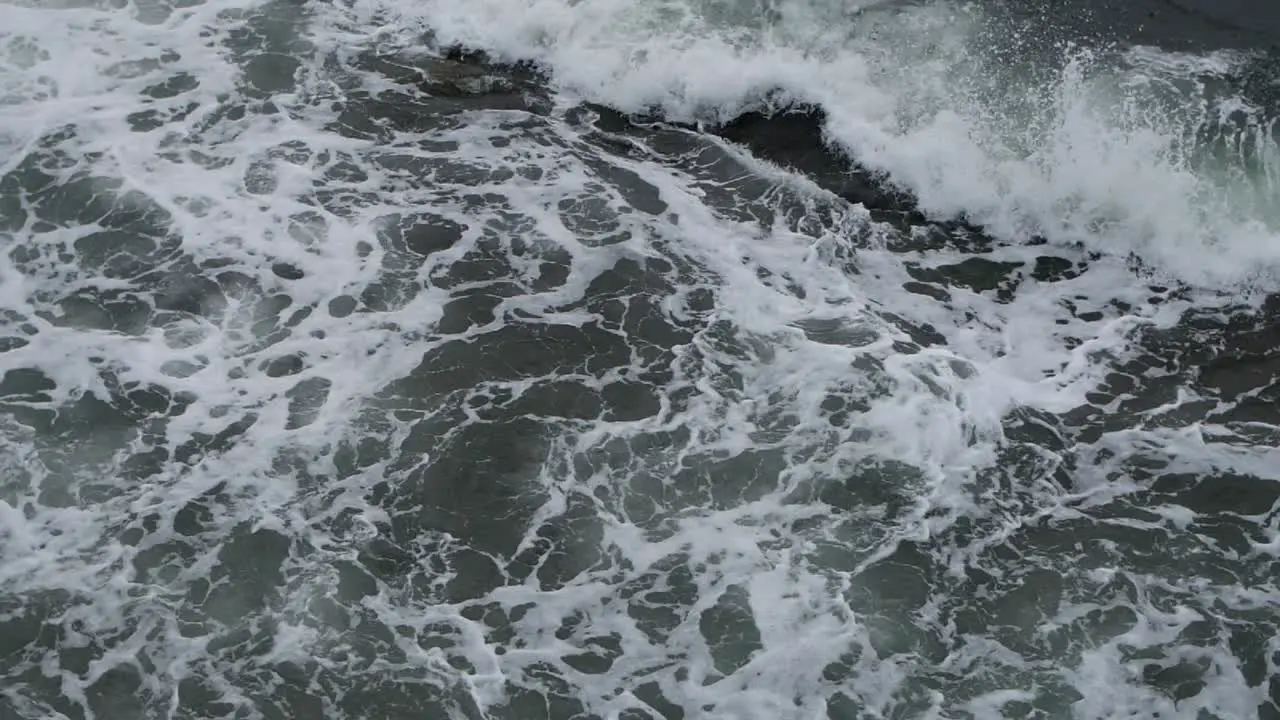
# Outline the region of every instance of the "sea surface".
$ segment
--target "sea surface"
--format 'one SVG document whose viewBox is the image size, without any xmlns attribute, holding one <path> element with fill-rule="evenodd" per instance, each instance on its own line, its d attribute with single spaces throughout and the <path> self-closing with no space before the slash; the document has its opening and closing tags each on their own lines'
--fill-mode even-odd
<svg viewBox="0 0 1280 720">
<path fill-rule="evenodd" d="M 1280 13 L 1265 3 L 1153 0 L 3 0 L 0 4 L 0 719 L 495 720 L 1280 719 Z"/>
</svg>

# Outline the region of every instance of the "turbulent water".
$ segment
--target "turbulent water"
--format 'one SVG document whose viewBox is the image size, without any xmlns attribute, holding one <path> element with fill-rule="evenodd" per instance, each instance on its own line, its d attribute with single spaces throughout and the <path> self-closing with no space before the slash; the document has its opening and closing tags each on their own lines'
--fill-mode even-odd
<svg viewBox="0 0 1280 720">
<path fill-rule="evenodd" d="M 1280 285 L 1280 57 L 1251 42 L 1157 48 L 1102 18 L 1003 3 L 786 0 L 8 0 L 0 15 L 0 718 L 463 719 L 1280 718 Z"/>
</svg>

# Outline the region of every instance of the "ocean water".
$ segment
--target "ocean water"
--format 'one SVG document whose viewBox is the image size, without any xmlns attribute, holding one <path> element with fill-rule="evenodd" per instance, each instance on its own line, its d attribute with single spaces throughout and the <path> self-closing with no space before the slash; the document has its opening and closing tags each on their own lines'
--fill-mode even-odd
<svg viewBox="0 0 1280 720">
<path fill-rule="evenodd" d="M 468 719 L 1280 718 L 1280 58 L 1267 31 L 1280 23 L 1236 5 L 959 2 L 955 0 L 23 0 L 0 9 L 0 718 Z"/>
</svg>

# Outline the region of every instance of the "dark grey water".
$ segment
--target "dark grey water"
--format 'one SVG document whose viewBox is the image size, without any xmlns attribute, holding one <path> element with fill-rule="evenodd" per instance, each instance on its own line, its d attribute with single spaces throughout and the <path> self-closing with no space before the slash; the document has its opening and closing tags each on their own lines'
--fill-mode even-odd
<svg viewBox="0 0 1280 720">
<path fill-rule="evenodd" d="M 0 5 L 0 463 L 0 718 L 1280 718 L 1280 453 L 1277 448 L 1279 157 L 1270 16 L 1221 4 L 1028 7 L 798 2 L 545 3 L 471 2 Z"/>
</svg>

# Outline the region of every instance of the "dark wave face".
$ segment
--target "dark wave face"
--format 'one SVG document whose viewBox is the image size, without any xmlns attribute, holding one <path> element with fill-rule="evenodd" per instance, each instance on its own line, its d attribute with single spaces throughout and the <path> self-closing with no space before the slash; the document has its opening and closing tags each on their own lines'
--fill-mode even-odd
<svg viewBox="0 0 1280 720">
<path fill-rule="evenodd" d="M 1138 0 L 1122 2 L 1111 0 L 1067 0 L 1020 2 L 992 0 L 985 5 L 1062 28 L 1070 28 L 1073 34 L 1080 38 L 1157 46 L 1175 52 L 1204 52 L 1226 48 L 1273 50 L 1280 45 L 1280 10 L 1272 6 L 1240 0 Z"/>
<path fill-rule="evenodd" d="M 0 718 L 493 719 L 1280 718 L 1280 146 L 1276 12 L 1229 2 L 837 2 L 830 0 L 372 0 L 325 2 L 67 0 L 0 7 Z"/>
</svg>

